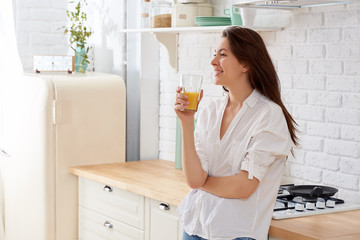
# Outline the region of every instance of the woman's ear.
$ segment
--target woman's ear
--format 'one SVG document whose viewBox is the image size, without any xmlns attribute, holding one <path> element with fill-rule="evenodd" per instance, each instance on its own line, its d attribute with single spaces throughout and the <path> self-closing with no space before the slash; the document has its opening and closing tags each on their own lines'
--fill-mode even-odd
<svg viewBox="0 0 360 240">
<path fill-rule="evenodd" d="M 247 64 L 245 64 L 244 66 L 243 64 L 242 72 L 244 72 L 244 73 L 249 71 L 249 68 Z"/>
</svg>

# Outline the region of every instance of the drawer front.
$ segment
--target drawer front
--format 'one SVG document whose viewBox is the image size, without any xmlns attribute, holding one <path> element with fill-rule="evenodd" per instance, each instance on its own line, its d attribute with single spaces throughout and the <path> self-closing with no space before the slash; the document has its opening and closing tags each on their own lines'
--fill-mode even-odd
<svg viewBox="0 0 360 240">
<path fill-rule="evenodd" d="M 83 178 L 79 178 L 79 205 L 85 208 L 87 208 L 106 216 L 107 216 L 142 230 L 144 229 L 144 197 L 130 192 L 121 190 L 98 182 Z"/>
<path fill-rule="evenodd" d="M 111 218 L 105 216 L 85 208 L 79 206 L 79 239 L 88 240 L 144 240 L 144 233 L 143 231 L 130 226 Z"/>
<path fill-rule="evenodd" d="M 170 240 L 168 239 L 178 240 L 182 239 L 182 235 L 183 231 L 178 215 L 176 206 L 171 205 L 153 199 L 149 199 L 149 239 L 152 240 Z"/>
</svg>

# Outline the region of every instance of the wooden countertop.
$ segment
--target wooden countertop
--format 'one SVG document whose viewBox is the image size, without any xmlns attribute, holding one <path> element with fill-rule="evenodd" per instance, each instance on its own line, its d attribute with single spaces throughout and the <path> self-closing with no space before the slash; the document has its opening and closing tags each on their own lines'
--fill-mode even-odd
<svg viewBox="0 0 360 240">
<path fill-rule="evenodd" d="M 185 181 L 182 171 L 175 169 L 175 163 L 170 161 L 162 160 L 151 160 L 110 164 L 93 165 L 73 167 L 69 168 L 69 172 L 75 175 L 93 180 L 157 200 L 166 202 L 173 205 L 177 206 L 190 190 Z M 272 220 L 269 232 L 271 236 L 292 240 L 360 240 L 360 210 L 351 211 L 306 217 L 277 220 Z"/>
<path fill-rule="evenodd" d="M 170 161 L 162 160 L 156 159 L 158 160 L 148 160 L 142 161 L 126 162 L 111 164 L 92 165 L 73 167 L 69 168 L 69 172 L 75 175 L 97 181 L 121 189 L 171 204 L 177 206 L 190 190 L 190 189 L 185 182 L 182 170 L 175 169 L 175 163 Z"/>
<path fill-rule="evenodd" d="M 360 240 L 360 210 L 353 210 L 355 211 L 350 211 L 305 217 L 277 220 L 272 220 L 271 227 L 269 231 L 270 235 L 286 239 L 297 240 L 356 240 Z"/>
</svg>

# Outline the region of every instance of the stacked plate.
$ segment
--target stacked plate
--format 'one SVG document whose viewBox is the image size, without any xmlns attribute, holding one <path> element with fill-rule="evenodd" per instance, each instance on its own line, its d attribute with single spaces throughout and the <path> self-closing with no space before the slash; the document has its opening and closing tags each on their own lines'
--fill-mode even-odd
<svg viewBox="0 0 360 240">
<path fill-rule="evenodd" d="M 231 21 L 230 17 L 222 17 L 206 16 L 208 17 L 202 16 L 197 16 L 199 17 L 195 17 L 195 24 L 199 26 L 226 26 L 231 25 Z"/>
</svg>

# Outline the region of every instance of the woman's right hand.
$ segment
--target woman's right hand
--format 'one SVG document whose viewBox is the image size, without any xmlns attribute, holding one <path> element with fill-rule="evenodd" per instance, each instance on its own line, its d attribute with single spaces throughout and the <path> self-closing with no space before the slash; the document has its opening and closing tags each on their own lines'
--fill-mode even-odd
<svg viewBox="0 0 360 240">
<path fill-rule="evenodd" d="M 193 123 L 194 119 L 195 111 L 183 111 L 188 107 L 189 103 L 188 100 L 188 96 L 182 93 L 181 94 L 182 89 L 183 88 L 179 86 L 176 90 L 176 98 L 174 106 L 175 113 L 176 113 L 181 123 Z M 200 93 L 199 104 L 201 100 L 203 95 L 203 90 L 202 89 Z"/>
</svg>

